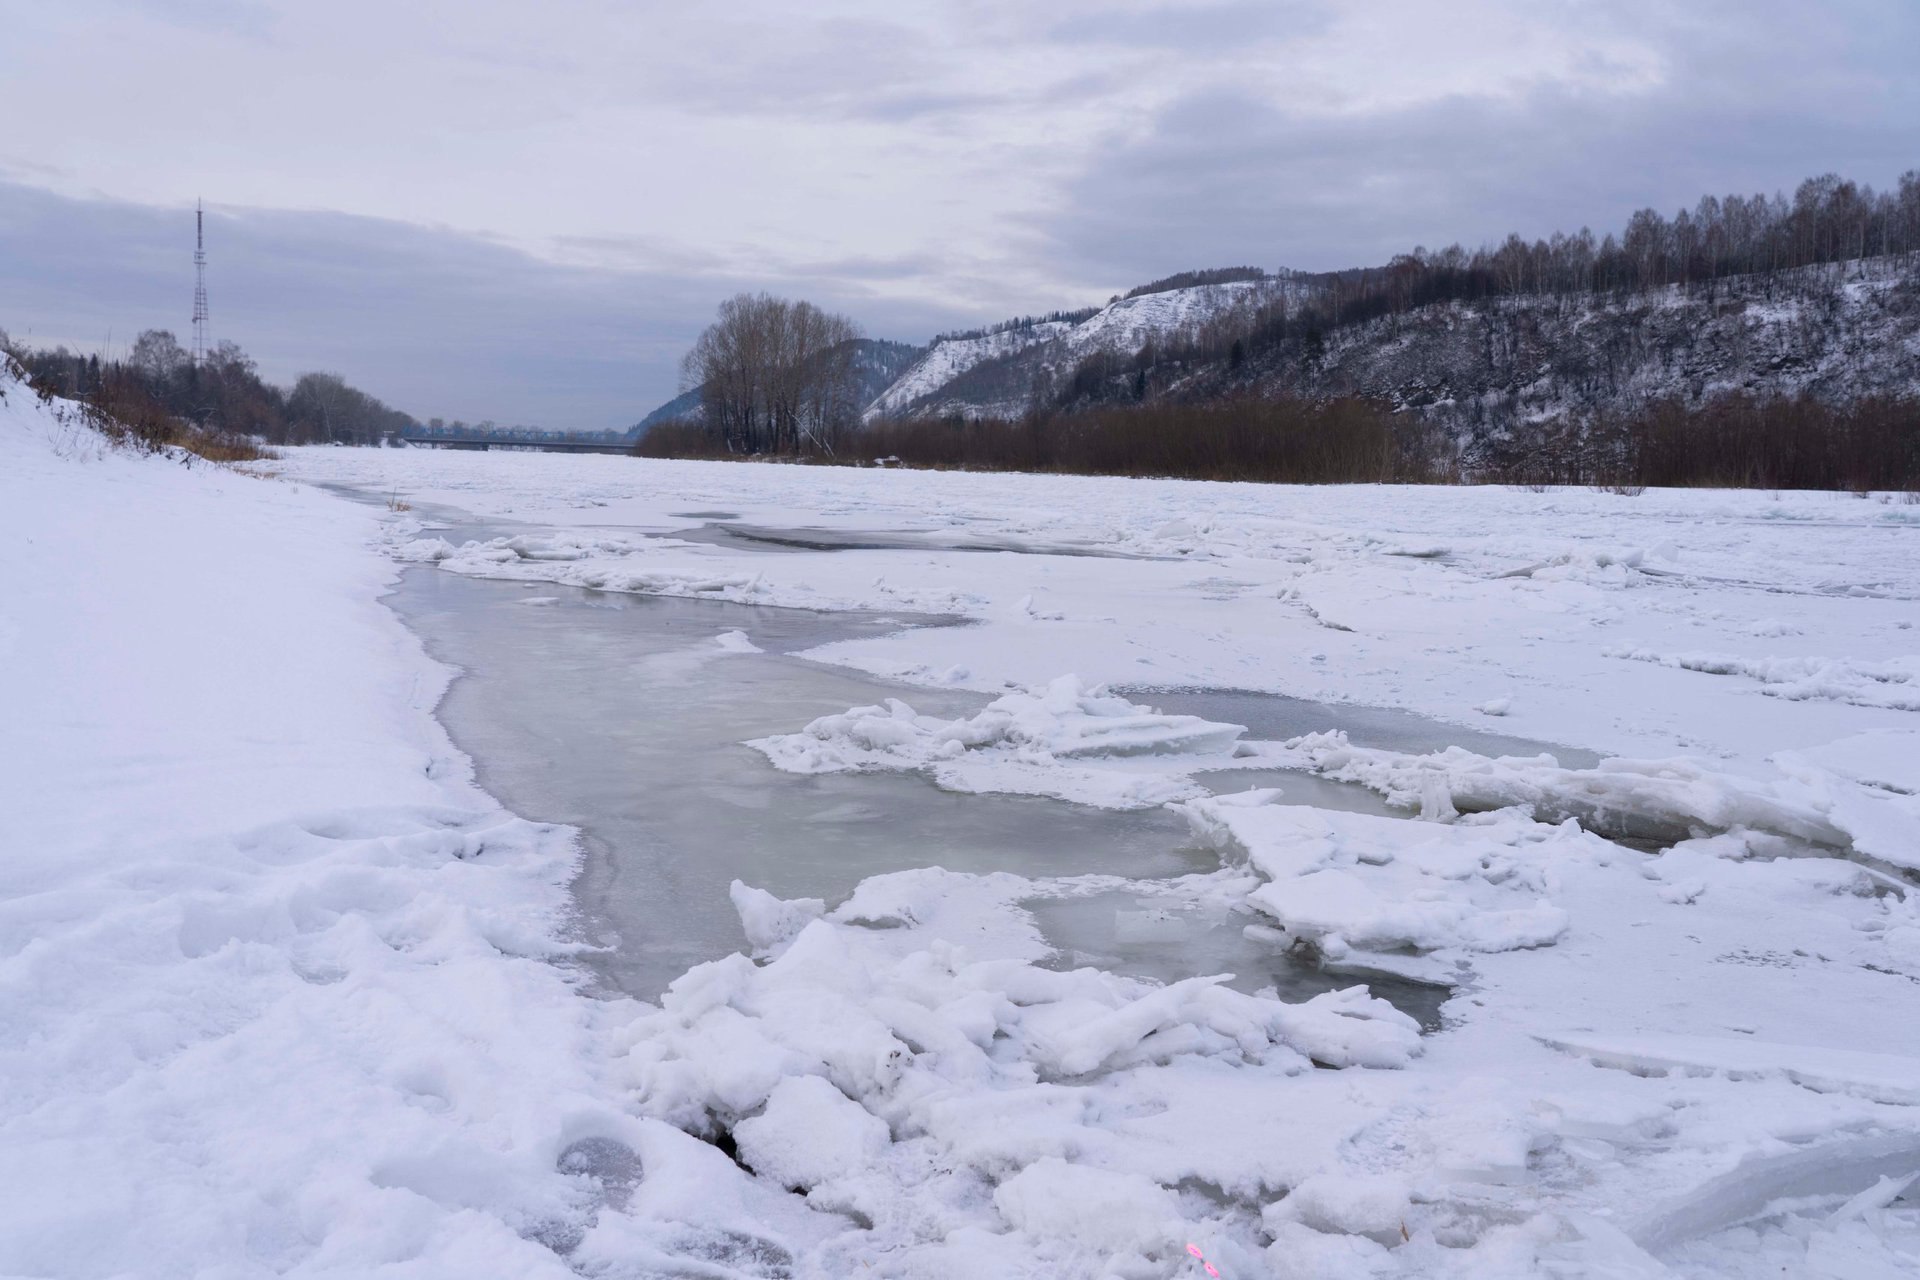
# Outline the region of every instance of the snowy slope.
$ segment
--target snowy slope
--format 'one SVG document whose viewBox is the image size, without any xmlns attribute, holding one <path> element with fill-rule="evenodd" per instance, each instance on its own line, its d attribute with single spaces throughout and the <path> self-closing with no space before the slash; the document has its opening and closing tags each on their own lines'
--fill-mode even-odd
<svg viewBox="0 0 1920 1280">
<path fill-rule="evenodd" d="M 1041 321 L 980 336 L 939 341 L 867 408 L 866 419 L 903 416 L 1012 416 L 1029 405 L 1036 387 L 1100 350 L 1129 356 L 1149 342 L 1164 340 L 1284 290 L 1297 292 L 1301 285 L 1291 280 L 1268 279 L 1197 286 L 1117 299 L 1081 321 Z M 1005 366 L 1002 376 L 989 380 L 980 375 L 997 366 Z"/>
<path fill-rule="evenodd" d="M 569 833 L 522 822 L 481 795 L 429 713 L 448 676 L 374 599 L 394 571 L 365 548 L 377 522 L 368 511 L 304 488 L 162 457 L 122 454 L 0 372 L 0 705 L 0 1187 L 0 1273 L 38 1276 L 569 1275 L 539 1234 L 575 1230 L 593 1213 L 592 1184 L 555 1169 L 560 1151 L 585 1136 L 630 1134 L 633 1122 L 605 1100 L 581 1050 L 593 1039 L 588 1007 L 551 964 L 574 853 Z"/>
<path fill-rule="evenodd" d="M 1869 395 L 1920 395 L 1920 261 L 1890 258 L 1618 295 L 1523 296 L 1433 305 L 1268 346 L 1250 343 L 1246 363 L 1147 360 L 1149 393 L 1193 401 L 1251 393 L 1317 396 L 1365 395 L 1459 428 L 1470 443 L 1516 420 L 1554 419 L 1592 410 L 1623 410 L 1655 399 L 1676 398 L 1692 404 L 1732 390 L 1772 396 L 1807 393 L 1839 403 Z M 1324 286 L 1316 277 L 1282 276 L 1259 281 L 1181 289 L 1116 301 L 1078 325 L 1027 326 L 986 338 L 941 343 L 878 400 L 867 416 L 1015 416 L 1089 354 L 1102 350 L 1130 358 L 1150 343 L 1213 322 L 1232 334 L 1249 331 L 1252 304 L 1280 293 L 1297 303 Z M 1131 400 L 1135 367 L 1114 370 L 1112 394 Z"/>
<path fill-rule="evenodd" d="M 697 387 L 680 394 L 658 406 L 643 417 L 636 426 L 636 434 L 644 434 L 649 428 L 662 422 L 686 419 L 696 419 L 702 414 L 702 388 Z"/>
<path fill-rule="evenodd" d="M 1149 341 L 1174 334 L 1273 293 L 1283 286 L 1277 281 L 1264 280 L 1232 282 L 1159 292 L 1116 300 L 1066 334 L 1064 344 L 1071 359 L 1099 350 L 1132 353 Z"/>
<path fill-rule="evenodd" d="M 958 377 L 987 362 L 1002 359 L 1038 345 L 1054 342 L 1071 332 L 1075 326 L 1066 321 L 1043 321 L 980 336 L 939 341 L 875 398 L 864 413 L 868 420 L 902 414 L 932 397 Z"/>
</svg>

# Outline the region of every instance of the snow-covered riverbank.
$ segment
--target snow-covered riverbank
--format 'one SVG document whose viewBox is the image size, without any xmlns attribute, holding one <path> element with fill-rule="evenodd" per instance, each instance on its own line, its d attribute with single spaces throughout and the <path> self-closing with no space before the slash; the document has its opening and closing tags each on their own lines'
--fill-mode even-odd
<svg viewBox="0 0 1920 1280">
<path fill-rule="evenodd" d="M 585 1137 L 631 1137 L 633 1123 L 600 1082 L 598 1007 L 577 997 L 554 964 L 575 854 L 569 833 L 521 821 L 478 792 L 430 712 L 447 678 L 377 599 L 395 569 L 367 545 L 378 527 L 371 511 L 301 486 L 178 461 L 110 452 L 0 372 L 0 795 L 0 1234 L 0 1272 L 21 1276 L 568 1275 L 541 1233 L 579 1229 L 593 1211 L 590 1185 L 555 1168 L 562 1150 Z"/>
<path fill-rule="evenodd" d="M 0 1270 L 30 1275 L 1179 1276 L 1201 1273 L 1190 1244 L 1227 1276 L 1905 1275 L 1920 1255 L 1920 1214 L 1900 1182 L 1920 1164 L 1920 916 L 1899 877 L 1920 860 L 1911 704 L 1920 639 L 1920 508 L 1835 495 L 1514 493 L 1502 490 L 1323 490 L 656 463 L 613 457 L 297 450 L 274 480 L 103 452 L 13 384 L 0 411 L 0 643 L 8 829 L 0 872 Z M 1132 928 L 1231 918 L 1252 942 L 1456 986 L 1437 1034 L 1358 989 L 1297 1004 L 1197 975 L 1167 985 L 1056 963 L 1025 901 L 1116 886 L 918 870 L 870 879 L 843 903 L 733 891 L 750 952 L 692 970 L 656 1004 L 587 1000 L 564 968 L 572 833 L 519 819 L 484 796 L 430 712 L 449 676 L 377 601 L 400 560 L 487 577 L 893 613 L 904 626 L 815 651 L 828 662 L 1001 699 L 958 719 L 883 707 L 760 728 L 768 788 L 809 769 L 915 770 L 961 791 L 1039 793 L 1117 807 L 1172 802 L 1223 857 L 1219 872 L 1123 886 L 1145 904 Z M 1411 709 L 1454 722 L 1641 760 L 1592 769 L 1276 736 L 1171 714 L 1125 688 L 1229 686 Z M 1269 793 L 1205 798 L 1191 779 L 1227 765 L 1276 767 L 1371 787 L 1405 817 L 1313 810 Z M 296 482 L 342 483 L 524 524 L 511 539 L 471 545 Z M 811 551 L 704 527 L 717 521 L 888 546 Z M 750 662 L 752 634 L 706 642 Z M 972 626 L 907 627 L 934 611 Z"/>
</svg>

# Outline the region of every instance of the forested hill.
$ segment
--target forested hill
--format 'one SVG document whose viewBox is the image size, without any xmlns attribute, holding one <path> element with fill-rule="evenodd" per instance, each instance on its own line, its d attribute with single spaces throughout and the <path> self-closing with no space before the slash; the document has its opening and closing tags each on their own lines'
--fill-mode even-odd
<svg viewBox="0 0 1920 1280">
<path fill-rule="evenodd" d="M 1328 273 L 1264 272 L 1244 267 L 1169 277 L 1090 311 L 1015 321 L 943 338 L 870 405 L 867 418 L 1011 418 L 1031 409 L 1161 401 L 1200 402 L 1252 395 L 1368 396 L 1452 427 L 1465 439 L 1497 434 L 1511 423 L 1631 410 L 1657 400 L 1696 405 L 1736 390 L 1760 396 L 1807 394 L 1837 404 L 1881 394 L 1920 394 L 1920 172 L 1884 193 L 1830 176 L 1802 184 L 1792 197 L 1711 197 L 1671 218 L 1643 210 L 1616 237 L 1583 231 L 1529 242 L 1515 235 L 1485 249 L 1414 250 L 1379 268 Z"/>
<path fill-rule="evenodd" d="M 1133 360 L 1082 364 L 1054 394 L 1065 403 L 1107 402 L 1139 397 L 1204 400 L 1243 395 L 1366 396 L 1459 428 L 1463 438 L 1501 430 L 1514 422 L 1632 411 L 1656 401 L 1674 400 L 1696 408 L 1728 393 L 1768 397 L 1807 395 L 1839 405 L 1878 395 L 1920 396 L 1920 258 L 1902 256 L 1597 294 L 1525 294 L 1434 303 L 1345 325 L 1306 325 L 1238 353 L 1135 353 Z"/>
</svg>

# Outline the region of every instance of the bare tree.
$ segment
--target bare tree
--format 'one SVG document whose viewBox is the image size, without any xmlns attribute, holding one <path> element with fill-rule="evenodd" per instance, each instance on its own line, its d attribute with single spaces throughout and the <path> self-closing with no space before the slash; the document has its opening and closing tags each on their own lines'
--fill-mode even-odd
<svg viewBox="0 0 1920 1280">
<path fill-rule="evenodd" d="M 348 384 L 339 374 L 325 372 L 312 372 L 301 375 L 287 398 L 287 417 L 307 438 L 366 445 L 377 444 L 385 437 L 394 436 L 413 422 L 407 415 L 391 408 L 373 396 Z"/>
<path fill-rule="evenodd" d="M 700 336 L 681 364 L 683 389 L 700 389 L 704 428 L 730 452 L 751 453 L 834 452 L 840 434 L 851 426 L 857 413 L 855 367 L 860 329 L 849 319 L 806 303 L 760 294 L 739 294 L 720 305 L 717 319 Z"/>
<path fill-rule="evenodd" d="M 165 330 L 145 330 L 137 337 L 130 351 L 127 363 L 152 385 L 163 386 L 182 378 L 192 362 L 191 356 L 180 344 L 172 332 Z"/>
</svg>

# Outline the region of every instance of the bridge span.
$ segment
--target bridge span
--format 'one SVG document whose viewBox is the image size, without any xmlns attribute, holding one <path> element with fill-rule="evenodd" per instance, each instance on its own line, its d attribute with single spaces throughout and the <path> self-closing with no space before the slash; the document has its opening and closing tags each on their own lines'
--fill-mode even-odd
<svg viewBox="0 0 1920 1280">
<path fill-rule="evenodd" d="M 482 451 L 497 450 L 616 454 L 630 454 L 634 443 L 632 439 L 610 439 L 602 437 L 556 435 L 550 436 L 520 436 L 474 433 L 435 433 L 402 431 L 401 438 L 408 446 L 457 450 Z"/>
</svg>

